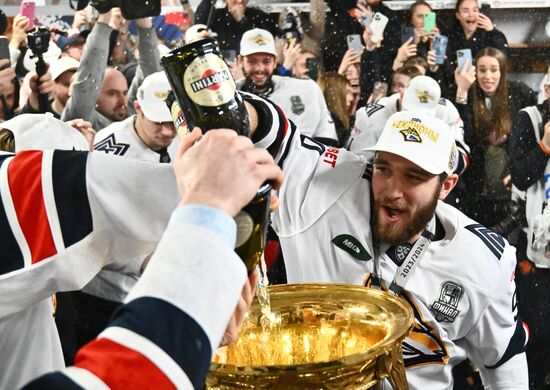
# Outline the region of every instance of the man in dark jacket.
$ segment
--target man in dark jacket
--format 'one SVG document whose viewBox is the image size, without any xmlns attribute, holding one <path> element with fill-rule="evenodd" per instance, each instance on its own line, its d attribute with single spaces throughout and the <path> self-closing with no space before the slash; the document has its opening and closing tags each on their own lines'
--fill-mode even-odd
<svg viewBox="0 0 550 390">
<path fill-rule="evenodd" d="M 249 0 L 227 0 L 225 8 L 214 8 L 211 12 L 212 5 L 212 0 L 202 0 L 197 9 L 195 17 L 195 23 L 207 25 L 213 31 L 217 34 L 217 38 L 221 50 L 235 50 L 238 54 L 240 41 L 243 34 L 247 31 L 256 28 L 261 28 L 267 30 L 274 36 L 278 36 L 278 28 L 275 19 L 270 15 L 258 9 L 247 7 Z M 209 17 L 212 11 L 212 17 Z"/>
</svg>

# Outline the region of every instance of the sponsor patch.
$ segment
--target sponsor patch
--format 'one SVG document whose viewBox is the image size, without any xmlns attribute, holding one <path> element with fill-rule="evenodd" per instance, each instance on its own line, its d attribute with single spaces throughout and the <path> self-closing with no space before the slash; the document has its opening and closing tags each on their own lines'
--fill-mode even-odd
<svg viewBox="0 0 550 390">
<path fill-rule="evenodd" d="M 352 256 L 358 260 L 363 261 L 368 261 L 372 259 L 372 257 L 360 242 L 354 237 L 350 235 L 346 234 L 342 234 L 335 237 L 332 241 L 334 245 L 347 252 Z"/>
<path fill-rule="evenodd" d="M 435 319 L 439 322 L 453 322 L 460 312 L 457 308 L 463 293 L 463 287 L 451 281 L 447 281 L 443 283 L 440 294 L 439 299 L 432 304 L 430 309 L 435 316 Z"/>
</svg>

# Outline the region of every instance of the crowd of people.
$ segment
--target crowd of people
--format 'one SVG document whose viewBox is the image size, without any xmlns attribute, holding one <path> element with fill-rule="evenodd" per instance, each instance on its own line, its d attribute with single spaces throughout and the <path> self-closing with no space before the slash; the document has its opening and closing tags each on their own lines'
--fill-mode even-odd
<svg viewBox="0 0 550 390">
<path fill-rule="evenodd" d="M 0 263 L 0 388 L 111 387 L 154 387 L 201 388 L 215 348 L 235 340 L 253 298 L 258 274 L 248 274 L 234 251 L 236 229 L 233 218 L 266 179 L 273 180 L 276 188 L 265 256 L 272 283 L 334 282 L 380 288 L 402 297 L 413 309 L 416 324 L 402 346 L 408 382 L 412 389 L 475 388 L 477 380 L 490 389 L 541 389 L 550 384 L 550 330 L 546 325 L 545 291 L 550 287 L 550 209 L 545 207 L 550 196 L 550 72 L 542 79 L 540 92 L 510 78 L 508 41 L 474 0 L 458 0 L 451 20 L 439 18 L 428 29 L 427 16 L 435 11 L 427 0 L 416 0 L 405 16 L 392 11 L 380 0 L 331 1 L 311 0 L 308 14 L 288 8 L 277 17 L 247 5 L 247 0 L 201 1 L 194 13 L 184 0 L 180 3 L 190 23 L 173 25 L 165 15 L 126 20 L 118 7 L 103 12 L 75 11 L 63 36 L 52 28 L 43 72 L 37 64 L 28 17 L 14 16 L 9 33 L 10 58 L 0 59 L 0 244 L 6 259 Z M 198 128 L 179 138 L 166 99 L 172 89 L 159 61 L 170 49 L 206 38 L 215 38 L 249 115 L 251 139 L 224 128 L 202 134 Z M 388 19 L 380 40 L 371 27 L 376 14 Z M 435 42 L 443 36 L 447 44 L 442 55 Z"/>
</svg>

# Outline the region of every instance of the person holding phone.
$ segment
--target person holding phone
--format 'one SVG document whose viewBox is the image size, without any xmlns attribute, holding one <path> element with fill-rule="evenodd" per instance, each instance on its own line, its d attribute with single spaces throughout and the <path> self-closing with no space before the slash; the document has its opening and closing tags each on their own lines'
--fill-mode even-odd
<svg viewBox="0 0 550 390">
<path fill-rule="evenodd" d="M 518 305 L 524 319 L 529 323 L 533 341 L 527 346 L 527 358 L 529 366 L 530 389 L 544 389 L 550 374 L 550 349 L 540 347 L 550 342 L 550 327 L 547 326 L 550 319 L 547 294 L 550 288 L 550 273 L 546 246 L 535 246 L 535 228 L 538 219 L 542 218 L 550 197 L 549 181 L 544 179 L 550 174 L 550 99 L 550 79 L 546 76 L 543 82 L 544 100 L 535 106 L 526 107 L 520 111 L 513 122 L 509 140 L 509 147 L 512 183 L 521 191 L 526 191 L 525 217 L 527 221 L 527 250 L 519 260 L 517 276 L 518 290 L 523 293 L 518 298 Z M 542 227 L 549 227 L 543 223 Z"/>
<path fill-rule="evenodd" d="M 510 178 L 510 161 L 507 151 L 509 134 L 513 123 L 520 109 L 536 104 L 536 93 L 523 83 L 507 80 L 507 62 L 504 53 L 494 48 L 485 48 L 478 53 L 472 66 L 466 62 L 462 68 L 455 70 L 456 91 L 455 102 L 464 123 L 465 142 L 471 147 L 470 169 L 464 174 L 464 186 L 459 207 L 468 215 L 488 227 L 493 227 L 506 218 L 509 212 L 508 208 L 511 197 L 509 188 Z"/>
</svg>

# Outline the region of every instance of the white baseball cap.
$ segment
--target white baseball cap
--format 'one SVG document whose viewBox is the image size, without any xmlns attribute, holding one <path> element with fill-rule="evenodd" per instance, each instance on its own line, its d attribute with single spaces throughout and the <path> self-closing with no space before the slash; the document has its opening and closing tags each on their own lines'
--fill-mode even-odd
<svg viewBox="0 0 550 390">
<path fill-rule="evenodd" d="M 275 41 L 273 35 L 268 31 L 263 29 L 255 28 L 244 33 L 241 40 L 240 45 L 240 55 L 245 56 L 252 54 L 259 53 L 267 53 L 276 56 L 277 54 L 275 46 Z"/>
<path fill-rule="evenodd" d="M 200 39 L 203 39 L 209 36 L 209 31 L 207 26 L 203 24 L 195 24 L 191 26 L 190 26 L 185 33 L 185 43 L 188 44 Z"/>
<path fill-rule="evenodd" d="M 158 122 L 167 122 L 172 121 L 172 116 L 165 102 L 169 92 L 172 90 L 164 71 L 160 71 L 152 74 L 145 78 L 138 89 L 137 96 L 137 100 L 145 117 L 151 121 Z"/>
<path fill-rule="evenodd" d="M 50 72 L 54 81 L 65 72 L 74 70 L 75 72 L 79 68 L 80 62 L 73 58 L 69 56 L 64 56 L 52 62 L 50 68 Z"/>
<path fill-rule="evenodd" d="M 394 114 L 388 119 L 380 137 L 375 145 L 366 150 L 388 152 L 405 158 L 431 174 L 438 175 L 444 172 L 449 175 L 453 173 L 458 161 L 458 153 L 451 130 L 447 124 L 439 119 L 425 112 L 400 111 Z"/>
<path fill-rule="evenodd" d="M 24 150 L 49 150 L 53 149 L 68 150 L 80 150 L 85 151 L 89 150 L 89 146 L 85 137 L 76 129 L 55 118 L 51 113 L 43 114 L 21 114 L 7 121 L 0 123 L 0 128 L 7 129 L 14 133 L 15 147 L 16 152 Z"/>
<path fill-rule="evenodd" d="M 402 103 L 402 109 L 410 111 L 421 111 L 429 113 L 433 115 L 435 112 L 441 96 L 441 90 L 437 82 L 433 78 L 426 76 L 420 75 L 411 79 L 409 84 L 404 91 Z"/>
</svg>

